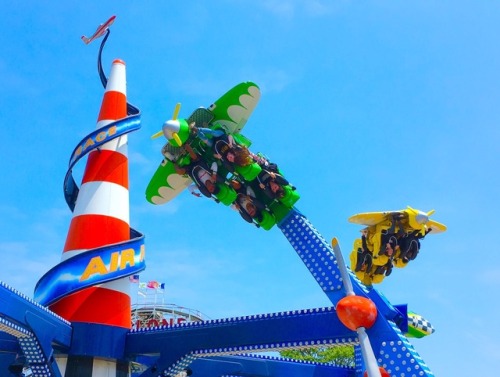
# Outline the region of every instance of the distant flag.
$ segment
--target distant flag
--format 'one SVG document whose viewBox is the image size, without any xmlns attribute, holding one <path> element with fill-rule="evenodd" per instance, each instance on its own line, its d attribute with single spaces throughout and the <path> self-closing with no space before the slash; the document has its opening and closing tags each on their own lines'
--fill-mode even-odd
<svg viewBox="0 0 500 377">
<path fill-rule="evenodd" d="M 161 285 L 156 281 L 150 281 L 147 283 L 147 287 L 149 288 L 156 289 Z"/>
<path fill-rule="evenodd" d="M 144 282 L 140 282 L 139 284 L 139 288 L 146 288 L 147 287 L 147 283 Z"/>
<path fill-rule="evenodd" d="M 157 288 L 164 290 L 165 288 L 165 283 L 160 283 L 159 287 Z"/>
<path fill-rule="evenodd" d="M 139 275 L 133 275 L 129 277 L 130 282 L 133 283 L 139 283 Z"/>
</svg>

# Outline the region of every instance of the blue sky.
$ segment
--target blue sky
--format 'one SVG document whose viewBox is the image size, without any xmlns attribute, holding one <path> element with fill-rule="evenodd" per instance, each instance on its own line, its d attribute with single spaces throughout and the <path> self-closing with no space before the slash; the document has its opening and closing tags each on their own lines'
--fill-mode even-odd
<svg viewBox="0 0 500 377">
<path fill-rule="evenodd" d="M 129 137 L 131 226 L 146 234 L 147 268 L 141 279 L 165 282 L 169 302 L 197 309 L 214 318 L 327 306 L 328 300 L 277 227 L 268 233 L 244 223 L 234 211 L 185 192 L 168 205 L 156 207 L 145 201 L 144 190 L 161 159 L 162 140 L 149 139 L 171 115 L 176 102 L 182 102 L 181 116 L 187 117 L 196 107 L 207 106 L 238 82 L 252 80 L 261 86 L 262 98 L 243 133 L 253 141 L 252 150 L 264 152 L 279 165 L 303 196 L 297 205 L 325 238 L 338 237 L 346 259 L 361 227 L 347 222 L 347 217 L 360 212 L 402 209 L 409 205 L 422 210 L 435 209 L 434 219 L 449 226 L 446 233 L 425 237 L 419 257 L 404 269 L 398 269 L 377 288 L 394 304 L 406 303 L 433 323 L 437 333 L 412 343 L 437 377 L 490 375 L 500 361 L 500 332 L 494 320 L 499 312 L 500 269 L 495 256 L 498 239 L 500 84 L 500 4 L 490 1 L 377 1 L 242 0 L 232 1 L 65 2 L 33 1 L 4 3 L 0 17 L 0 100 L 1 140 L 0 251 L 4 268 L 0 279 L 31 297 L 37 280 L 60 260 L 71 216 L 64 200 L 62 186 L 70 155 L 79 140 L 94 129 L 103 91 L 95 69 L 99 42 L 86 46 L 79 40 L 112 15 L 117 15 L 102 61 L 107 72 L 114 58 L 126 61 L 128 100 L 142 110 L 142 129 Z"/>
</svg>

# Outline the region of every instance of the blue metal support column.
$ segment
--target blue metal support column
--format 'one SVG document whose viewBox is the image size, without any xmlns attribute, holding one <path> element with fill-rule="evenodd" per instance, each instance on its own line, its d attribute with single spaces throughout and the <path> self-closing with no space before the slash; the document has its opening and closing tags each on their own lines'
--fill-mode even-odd
<svg viewBox="0 0 500 377">
<path fill-rule="evenodd" d="M 330 242 L 326 241 L 322 235 L 317 231 L 307 218 L 296 209 L 292 209 L 288 215 L 279 225 L 280 229 L 310 272 L 313 277 L 335 307 L 339 300 L 345 296 L 342 279 Z M 353 280 L 353 287 L 356 294 L 367 297 L 369 290 L 363 285 L 351 274 L 351 278 L 356 279 L 356 284 Z"/>
</svg>

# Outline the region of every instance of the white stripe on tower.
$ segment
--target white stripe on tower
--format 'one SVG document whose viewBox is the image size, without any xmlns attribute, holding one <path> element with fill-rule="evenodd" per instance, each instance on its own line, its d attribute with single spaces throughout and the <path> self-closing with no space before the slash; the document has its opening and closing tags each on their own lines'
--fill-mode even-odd
<svg viewBox="0 0 500 377">
<path fill-rule="evenodd" d="M 127 136 L 125 135 L 106 143 L 89 154 L 81 186 L 73 214 L 62 256 L 63 260 L 91 249 L 128 240 L 130 236 L 129 214 L 128 167 Z M 131 315 L 130 284 L 127 277 L 97 286 L 87 288 L 65 297 L 52 305 L 50 309 L 71 322 L 95 323 L 126 328 L 131 328 Z M 125 62 L 116 59 L 112 65 L 97 122 L 97 129 L 127 116 L 126 85 Z"/>
</svg>

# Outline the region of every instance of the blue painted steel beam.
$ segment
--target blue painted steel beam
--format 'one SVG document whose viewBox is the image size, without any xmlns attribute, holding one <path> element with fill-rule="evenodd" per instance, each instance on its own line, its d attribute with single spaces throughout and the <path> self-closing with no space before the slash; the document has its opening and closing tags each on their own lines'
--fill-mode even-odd
<svg viewBox="0 0 500 377">
<path fill-rule="evenodd" d="M 34 376 L 47 376 L 60 377 L 60 373 L 54 358 L 54 352 L 67 352 L 71 343 L 72 329 L 70 323 L 41 305 L 4 284 L 0 281 L 0 317 L 4 331 L 9 331 L 17 341 L 26 358 L 26 362 L 30 364 Z"/>
<path fill-rule="evenodd" d="M 61 317 L 22 294 L 9 287 L 0 281 L 0 316 L 14 322 L 26 330 L 34 332 L 40 342 L 45 344 L 47 339 L 61 349 L 65 349 L 69 348 L 71 341 L 72 328 L 70 323 Z"/>
<path fill-rule="evenodd" d="M 316 363 L 312 363 L 248 355 L 250 356 L 238 356 L 216 357 L 204 358 L 196 359 L 189 367 L 193 373 L 193 377 L 199 376 L 208 377 L 233 376 L 258 377 L 355 377 L 355 369 L 332 366 Z"/>
<path fill-rule="evenodd" d="M 357 335 L 341 324 L 333 308 L 322 308 L 310 310 L 287 312 L 190 323 L 169 327 L 132 331 L 127 336 L 125 348 L 125 355 L 132 359 L 136 356 L 145 355 L 159 355 L 156 364 L 140 376 L 157 376 L 158 371 L 169 370 L 169 374 L 174 374 L 192 362 L 195 358 L 228 354 L 272 351 L 286 348 L 326 346 L 337 344 L 352 344 L 357 342 Z"/>
</svg>

